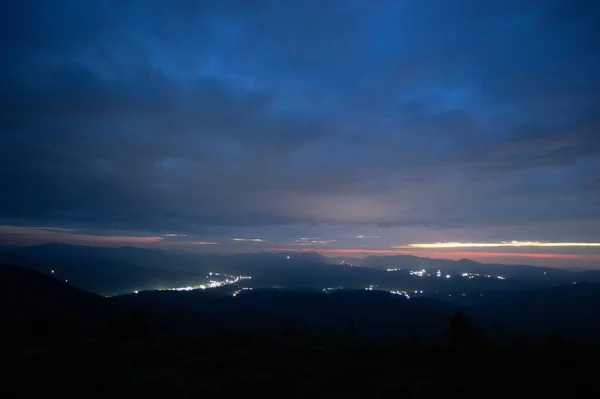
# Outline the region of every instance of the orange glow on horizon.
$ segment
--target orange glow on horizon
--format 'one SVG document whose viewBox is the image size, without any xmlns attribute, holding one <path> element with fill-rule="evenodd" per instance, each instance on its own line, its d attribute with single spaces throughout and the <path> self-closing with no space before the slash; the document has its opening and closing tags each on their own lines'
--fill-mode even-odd
<svg viewBox="0 0 600 399">
<path fill-rule="evenodd" d="M 392 249 L 321 249 L 317 248 L 311 249 L 304 248 L 300 249 L 296 248 L 271 248 L 272 251 L 299 252 L 311 252 L 334 255 L 358 254 L 391 255 L 409 255 L 433 258 L 459 259 L 466 258 L 474 259 L 505 258 L 525 258 L 548 259 L 558 259 L 600 261 L 600 255 L 555 254 L 533 253 L 486 252 L 434 252 L 412 251 Z"/>
<path fill-rule="evenodd" d="M 393 250 L 363 249 L 331 249 L 309 248 L 269 248 L 269 250 L 279 252 L 306 252 L 329 253 L 363 253 L 386 254 L 403 254 L 412 255 L 417 253 L 413 251 Z"/>
<path fill-rule="evenodd" d="M 61 237 L 60 241 L 67 244 L 78 245 L 87 245 L 110 246 L 137 245 L 142 245 L 155 244 L 160 242 L 164 239 L 161 237 L 152 237 L 130 236 L 100 236 L 71 234 L 69 235 L 65 235 Z"/>
<path fill-rule="evenodd" d="M 514 253 L 492 252 L 434 252 L 433 254 L 439 255 L 450 258 L 475 258 L 512 257 L 518 258 L 521 257 L 528 258 L 551 259 L 571 259 L 575 260 L 592 259 L 600 259 L 600 255 L 586 255 L 564 254 L 554 254 L 532 253 Z"/>
<path fill-rule="evenodd" d="M 513 241 L 507 242 L 449 242 L 427 243 L 411 244 L 399 246 L 392 246 L 392 248 L 406 249 L 409 248 L 434 249 L 445 248 L 477 248 L 500 247 L 600 247 L 600 243 L 588 242 L 551 242 L 529 241 Z"/>
<path fill-rule="evenodd" d="M 33 245 L 55 242 L 74 245 L 120 246 L 129 245 L 150 245 L 163 242 L 163 237 L 157 236 L 137 236 L 115 235 L 106 235 L 76 234 L 75 230 L 52 227 L 35 227 L 33 228 L 20 226 L 0 225 L 0 236 L 6 237 L 9 243 Z"/>
</svg>

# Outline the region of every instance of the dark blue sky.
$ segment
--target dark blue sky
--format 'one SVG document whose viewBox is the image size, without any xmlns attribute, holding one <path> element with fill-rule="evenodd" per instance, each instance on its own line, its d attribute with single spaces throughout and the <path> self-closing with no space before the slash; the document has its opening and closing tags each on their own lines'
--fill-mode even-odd
<svg viewBox="0 0 600 399">
<path fill-rule="evenodd" d="M 136 243 L 169 247 L 198 248 L 211 241 L 222 251 L 275 248 L 297 248 L 387 250 L 412 243 L 521 241 L 600 242 L 600 5 L 594 1 L 564 0 L 480 0 L 160 1 L 23 0 L 1 2 L 0 38 L 3 51 L 0 80 L 0 241 L 9 242 Z M 598 251 L 587 249 L 500 249 L 497 259 L 510 258 L 514 252 L 566 254 L 559 262 L 571 262 L 577 253 L 598 264 Z"/>
</svg>

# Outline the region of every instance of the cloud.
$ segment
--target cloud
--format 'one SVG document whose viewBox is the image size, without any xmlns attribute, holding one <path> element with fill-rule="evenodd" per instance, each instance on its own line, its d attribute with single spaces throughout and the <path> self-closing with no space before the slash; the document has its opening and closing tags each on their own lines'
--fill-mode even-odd
<svg viewBox="0 0 600 399">
<path fill-rule="evenodd" d="M 258 2 L 250 7 L 245 1 L 187 2 L 168 6 L 154 0 L 142 5 L 122 2 L 67 1 L 52 5 L 41 1 L 3 3 L 0 35 L 8 62 L 0 68 L 0 222 L 13 225 L 34 224 L 93 230 L 121 229 L 159 236 L 167 230 L 200 242 L 230 241 L 226 237 L 256 237 L 259 230 L 272 225 L 282 233 L 289 225 L 305 231 L 295 235 L 323 236 L 327 226 L 358 227 L 355 237 L 390 237 L 379 227 L 440 230 L 469 229 L 492 236 L 491 230 L 533 224 L 531 239 L 541 240 L 551 226 L 583 226 L 600 220 L 600 165 L 600 87 L 596 16 L 600 7 L 584 1 L 508 1 L 484 4 L 472 0 L 419 2 Z M 598 230 L 573 228 L 559 241 L 579 241 Z M 220 238 L 205 235 L 211 231 L 222 231 Z"/>
<path fill-rule="evenodd" d="M 56 227 L 29 227 L 30 230 L 39 231 L 53 232 L 60 233 L 72 233 L 76 231 L 75 229 L 62 228 Z M 0 226 L 0 227 L 4 227 L 6 228 L 8 226 Z"/>
<path fill-rule="evenodd" d="M 290 245 L 301 246 L 323 245 L 334 243 L 337 240 L 325 240 L 317 238 L 299 238 L 290 243 Z"/>
<path fill-rule="evenodd" d="M 180 243 L 182 244 L 197 245 L 203 246 L 206 245 L 217 245 L 221 244 L 217 242 L 197 241 L 184 241 Z"/>
<path fill-rule="evenodd" d="M 36 227 L 32 228 L 17 226 L 0 225 L 0 241 L 6 244 L 23 244 L 34 245 L 52 242 L 57 242 L 78 245 L 117 246 L 125 246 L 129 245 L 142 246 L 154 245 L 162 241 L 164 237 L 150 236 L 98 235 L 76 233 L 67 229 L 42 228 Z"/>
</svg>

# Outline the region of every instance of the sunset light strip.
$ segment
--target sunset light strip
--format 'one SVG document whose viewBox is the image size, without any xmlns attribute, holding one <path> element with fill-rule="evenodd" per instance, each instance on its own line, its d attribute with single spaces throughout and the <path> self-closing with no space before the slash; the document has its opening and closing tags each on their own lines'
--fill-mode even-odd
<svg viewBox="0 0 600 399">
<path fill-rule="evenodd" d="M 336 249 L 310 248 L 269 248 L 270 251 L 279 252 L 308 252 L 319 253 L 327 256 L 358 255 L 401 255 L 424 256 L 429 258 L 446 259 L 453 259 L 457 260 L 462 258 L 477 259 L 510 258 L 518 258 L 557 259 L 555 260 L 563 259 L 600 262 L 600 255 L 582 254 L 559 254 L 537 253 L 519 253 L 497 252 L 437 252 L 439 251 L 430 252 L 412 251 L 388 249 L 346 249 L 342 248 Z"/>
<path fill-rule="evenodd" d="M 392 248 L 400 248 L 404 249 L 409 248 L 425 248 L 429 249 L 450 248 L 474 248 L 497 247 L 600 247 L 600 243 L 580 242 L 555 242 L 557 243 L 549 242 L 527 241 L 512 241 L 510 242 L 482 243 L 464 242 L 466 243 L 456 242 L 428 243 L 411 244 L 403 246 L 392 246 Z"/>
</svg>

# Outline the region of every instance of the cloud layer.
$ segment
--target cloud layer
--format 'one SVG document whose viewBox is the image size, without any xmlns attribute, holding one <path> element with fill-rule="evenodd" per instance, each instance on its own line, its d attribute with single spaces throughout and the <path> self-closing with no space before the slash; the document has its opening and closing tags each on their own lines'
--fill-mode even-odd
<svg viewBox="0 0 600 399">
<path fill-rule="evenodd" d="M 143 2 L 73 0 L 53 2 L 31 0 L 2 2 L 0 36 L 5 55 L 0 71 L 0 223 L 94 229 L 121 229 L 159 235 L 165 232 L 188 235 L 186 241 L 210 242 L 238 237 L 282 238 L 320 237 L 322 242 L 343 239 L 342 231 L 352 231 L 345 244 L 356 243 L 356 236 L 390 237 L 389 245 L 424 241 L 555 240 L 570 242 L 596 241 L 600 234 L 600 55 L 598 20 L 600 7 L 592 1 L 555 0 L 535 1 L 303 1 L 293 5 L 283 1 Z M 360 245 L 373 245 L 374 240 L 362 240 Z M 426 232 L 433 238 L 416 240 Z"/>
</svg>

